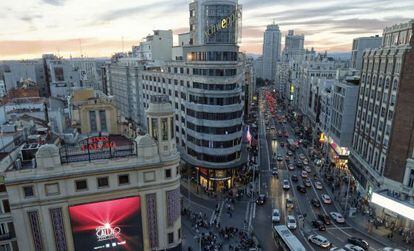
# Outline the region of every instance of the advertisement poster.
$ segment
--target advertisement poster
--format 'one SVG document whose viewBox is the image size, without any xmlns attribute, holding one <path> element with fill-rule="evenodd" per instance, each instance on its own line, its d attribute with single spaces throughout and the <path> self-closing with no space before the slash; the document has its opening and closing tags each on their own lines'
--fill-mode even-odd
<svg viewBox="0 0 414 251">
<path fill-rule="evenodd" d="M 142 224 L 141 219 L 141 208 L 140 197 L 130 197 L 119 199 L 77 205 L 69 207 L 69 212 L 71 220 L 72 230 L 75 248 L 76 251 L 89 251 L 98 250 L 107 251 L 111 250 L 134 251 L 139 251 L 143 250 Z"/>
</svg>

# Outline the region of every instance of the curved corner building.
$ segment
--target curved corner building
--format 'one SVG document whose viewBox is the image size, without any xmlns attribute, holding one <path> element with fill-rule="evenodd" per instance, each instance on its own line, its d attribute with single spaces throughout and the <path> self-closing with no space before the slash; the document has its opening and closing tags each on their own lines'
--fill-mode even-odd
<svg viewBox="0 0 414 251">
<path fill-rule="evenodd" d="M 176 141 L 182 157 L 187 166 L 193 169 L 193 177 L 204 187 L 210 190 L 219 191 L 233 186 L 237 171 L 246 161 L 241 156 L 242 147 L 243 109 L 243 64 L 239 57 L 239 48 L 237 44 L 241 14 L 241 7 L 236 0 L 196 0 L 190 3 L 190 32 L 184 35 L 188 36 L 188 44 L 182 47 L 182 60 L 169 62 L 159 69 L 147 69 L 144 73 L 144 100 L 149 100 L 151 95 L 162 93 L 169 95 L 175 109 Z"/>
</svg>

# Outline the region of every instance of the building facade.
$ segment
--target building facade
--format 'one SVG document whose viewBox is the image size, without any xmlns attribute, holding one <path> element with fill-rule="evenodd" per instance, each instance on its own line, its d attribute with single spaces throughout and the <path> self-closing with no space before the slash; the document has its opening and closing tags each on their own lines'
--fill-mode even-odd
<svg viewBox="0 0 414 251">
<path fill-rule="evenodd" d="M 263 79 L 266 79 L 270 81 L 275 81 L 276 77 L 277 65 L 275 64 L 279 61 L 281 52 L 281 33 L 278 25 L 272 24 L 268 25 L 266 31 L 264 32 L 263 49 Z"/>
<path fill-rule="evenodd" d="M 88 137 L 74 145 L 62 145 L 46 144 L 34 148 L 24 153 L 16 151 L 2 161 L 2 167 L 7 167 L 4 173 L 11 214 L 17 234 L 18 250 L 111 250 L 119 248 L 126 250 L 181 250 L 180 178 L 178 167 L 180 158 L 175 146 L 175 133 L 173 129 L 173 110 L 170 104 L 162 98 L 153 98 L 147 112 L 150 126 L 150 135 L 139 136 L 132 140 L 120 135 Z"/>
<path fill-rule="evenodd" d="M 363 56 L 364 50 L 369 49 L 373 49 L 378 48 L 380 47 L 382 42 L 382 38 L 377 35 L 376 36 L 368 37 L 363 37 L 357 38 L 353 40 L 352 50 L 351 67 L 355 69 L 361 69 L 362 67 Z"/>
<path fill-rule="evenodd" d="M 381 47 L 377 49 L 369 49 L 364 52 L 356 118 L 351 151 L 351 170 L 359 182 L 360 186 L 374 202 L 378 204 L 378 197 L 398 203 L 409 206 L 413 211 L 414 189 L 412 180 L 414 172 L 410 161 L 414 147 L 413 137 L 414 105 L 413 101 L 414 91 L 412 83 L 414 76 L 414 45 L 413 36 L 414 20 L 385 28 Z M 378 214 L 385 217 L 396 224 L 404 227 L 413 226 L 413 217 L 409 218 L 401 212 L 387 213 L 393 210 L 383 203 L 379 203 Z M 387 193 L 383 195 L 378 194 L 379 189 L 387 189 Z"/>
<path fill-rule="evenodd" d="M 303 57 L 304 51 L 304 35 L 296 35 L 294 34 L 294 30 L 289 30 L 287 35 L 285 37 L 285 46 L 282 55 L 282 61 L 287 62 L 294 60 L 297 61 L 301 61 Z"/>
</svg>

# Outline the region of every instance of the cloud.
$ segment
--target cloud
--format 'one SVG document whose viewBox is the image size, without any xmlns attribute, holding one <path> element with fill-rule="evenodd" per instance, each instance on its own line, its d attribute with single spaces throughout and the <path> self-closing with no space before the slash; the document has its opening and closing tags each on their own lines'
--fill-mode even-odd
<svg viewBox="0 0 414 251">
<path fill-rule="evenodd" d="M 29 14 L 25 14 L 27 15 L 24 15 L 19 18 L 20 20 L 28 23 L 32 23 L 33 21 L 33 20 L 42 18 L 43 16 L 39 14 L 35 14 L 31 15 Z"/>
<path fill-rule="evenodd" d="M 179 27 L 181 28 L 177 28 L 173 29 L 173 34 L 178 35 L 178 34 L 187 33 L 189 32 L 189 28 L 187 27 Z"/>
<path fill-rule="evenodd" d="M 62 6 L 64 5 L 66 0 L 40 0 L 44 3 L 55 6 Z"/>
<path fill-rule="evenodd" d="M 140 14 L 152 13 L 156 13 L 157 16 L 161 13 L 165 13 L 177 11 L 177 6 L 181 7 L 186 4 L 186 0 L 174 0 L 174 3 L 168 0 L 162 0 L 164 1 L 154 2 L 133 7 L 113 10 L 108 11 L 104 14 L 100 15 L 96 21 L 101 22 L 106 22 L 124 18 Z"/>
</svg>

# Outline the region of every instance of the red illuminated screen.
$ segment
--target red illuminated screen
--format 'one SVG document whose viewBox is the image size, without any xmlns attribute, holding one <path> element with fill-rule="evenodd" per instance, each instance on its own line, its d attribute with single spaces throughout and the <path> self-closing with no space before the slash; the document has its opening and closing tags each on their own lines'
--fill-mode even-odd
<svg viewBox="0 0 414 251">
<path fill-rule="evenodd" d="M 114 250 L 137 251 L 143 250 L 141 211 L 140 197 L 131 197 L 127 198 L 99 202 L 79 205 L 69 207 L 69 212 L 71 220 L 73 236 L 75 246 L 75 250 L 83 250 L 87 251 L 92 250 Z"/>
</svg>

